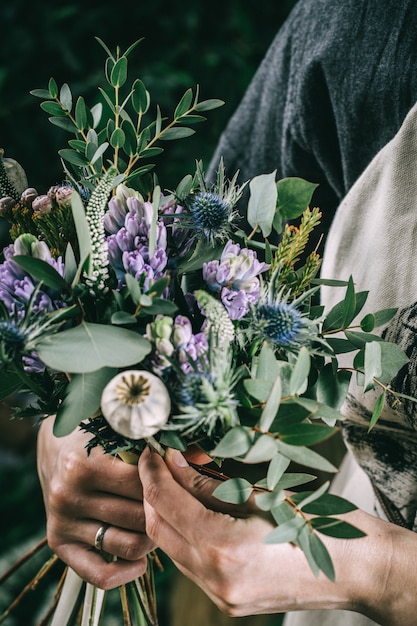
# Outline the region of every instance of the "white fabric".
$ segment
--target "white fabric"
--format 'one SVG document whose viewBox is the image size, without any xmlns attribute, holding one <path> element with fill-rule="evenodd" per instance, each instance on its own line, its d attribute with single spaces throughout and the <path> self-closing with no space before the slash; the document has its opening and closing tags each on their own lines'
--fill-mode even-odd
<svg viewBox="0 0 417 626">
<path fill-rule="evenodd" d="M 409 113 L 397 135 L 379 152 L 351 189 L 338 208 L 327 239 L 321 275 L 328 279 L 347 280 L 352 274 L 356 291 L 369 290 L 369 296 L 363 313 L 390 307 L 405 307 L 417 300 L 417 275 L 413 263 L 416 258 L 417 242 L 417 103 Z M 369 512 L 380 515 L 369 479 L 350 454 L 343 466 L 343 470 L 334 483 L 334 490 Z M 299 611 L 286 615 L 283 626 L 372 626 L 376 624 L 362 615 L 348 611 Z M 331 287 L 322 289 L 323 303 L 328 309 L 342 299 L 341 291 Z M 375 398 L 369 394 L 367 403 L 371 405 Z"/>
</svg>

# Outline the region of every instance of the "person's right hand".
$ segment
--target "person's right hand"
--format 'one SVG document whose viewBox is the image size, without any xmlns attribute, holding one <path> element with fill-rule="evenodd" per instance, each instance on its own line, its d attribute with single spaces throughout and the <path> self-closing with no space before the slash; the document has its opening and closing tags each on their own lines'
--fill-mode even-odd
<svg viewBox="0 0 417 626">
<path fill-rule="evenodd" d="M 65 437 L 57 438 L 52 434 L 53 418 L 47 418 L 41 425 L 38 437 L 38 472 L 43 492 L 47 518 L 47 532 L 48 544 L 57 555 L 85 580 L 103 589 L 109 589 L 126 583 L 143 574 L 146 566 L 146 554 L 153 549 L 153 544 L 146 536 L 141 484 L 138 478 L 137 466 L 128 464 L 115 457 L 105 454 L 100 447 L 94 448 L 88 457 L 85 447 L 91 435 L 79 429 Z M 108 524 L 103 541 L 103 550 L 107 553 L 116 556 L 117 560 L 109 562 L 94 547 L 96 533 L 103 524 Z"/>
</svg>

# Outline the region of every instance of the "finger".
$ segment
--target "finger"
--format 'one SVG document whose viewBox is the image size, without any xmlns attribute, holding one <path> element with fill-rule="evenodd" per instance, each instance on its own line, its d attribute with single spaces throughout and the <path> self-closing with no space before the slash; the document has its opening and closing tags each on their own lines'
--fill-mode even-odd
<svg viewBox="0 0 417 626">
<path fill-rule="evenodd" d="M 58 556 L 66 563 L 84 580 L 102 589 L 108 590 L 125 584 L 143 575 L 146 569 L 147 558 L 145 558 L 135 561 L 129 561 L 119 560 L 109 562 L 99 553 L 80 545 L 72 544 L 63 545 Z"/>
<path fill-rule="evenodd" d="M 88 457 L 85 449 L 71 449 L 63 452 L 61 465 L 62 473 L 66 481 L 85 490 L 91 492 L 98 491 L 115 494 L 135 500 L 142 500 L 142 489 L 138 477 L 136 465 L 129 464 L 116 457 L 105 453 L 99 448 L 94 448 Z"/>
<path fill-rule="evenodd" d="M 174 529 L 192 546 L 197 540 L 201 541 L 204 536 L 209 539 L 213 516 L 220 515 L 209 510 L 198 500 L 175 480 L 162 458 L 156 453 L 146 450 L 142 453 L 139 465 L 140 476 L 143 484 L 146 525 L 148 535 L 150 523 L 147 512 L 147 504 L 151 505 L 159 519 L 154 517 L 157 530 L 156 535 L 160 525 L 159 518 Z M 194 519 L 199 520 L 197 531 L 194 524 L 189 521 Z M 154 534 L 149 535 L 159 546 L 160 538 L 156 542 Z"/>
<path fill-rule="evenodd" d="M 97 519 L 111 525 L 138 532 L 145 532 L 145 520 L 143 506 L 142 502 L 125 498 L 121 498 L 111 495 L 94 493 L 89 496 L 82 496 L 76 499 L 54 501 L 51 497 L 49 509 L 50 515 L 55 514 L 60 517 L 65 515 L 69 521 L 73 520 L 77 522 L 86 519 L 95 520 Z"/>
<path fill-rule="evenodd" d="M 189 466 L 185 457 L 177 450 L 169 448 L 166 453 L 165 460 L 170 470 L 176 481 L 205 505 L 209 509 L 238 517 L 246 517 L 260 510 L 256 507 L 254 498 L 240 505 L 236 505 L 225 502 L 213 495 L 214 491 L 222 482 L 209 477 L 195 470 Z"/>
</svg>

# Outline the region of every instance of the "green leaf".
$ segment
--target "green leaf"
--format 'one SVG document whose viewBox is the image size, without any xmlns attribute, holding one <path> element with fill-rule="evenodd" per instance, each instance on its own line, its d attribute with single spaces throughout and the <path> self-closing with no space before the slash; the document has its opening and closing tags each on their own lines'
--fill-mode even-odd
<svg viewBox="0 0 417 626">
<path fill-rule="evenodd" d="M 194 110 L 198 112 L 202 112 L 212 110 L 220 107 L 224 105 L 224 101 L 219 99 L 209 99 L 198 103 L 194 106 Z"/>
<path fill-rule="evenodd" d="M 106 367 L 126 367 L 141 363 L 145 356 L 150 352 L 151 344 L 139 334 L 129 330 L 113 326 L 82 322 L 79 326 L 46 337 L 37 342 L 35 347 L 42 362 L 51 368 L 60 371 L 72 373 L 85 373 Z"/>
<path fill-rule="evenodd" d="M 55 79 L 51 77 L 48 83 L 48 87 L 49 93 L 51 98 L 55 98 L 57 97 L 59 92 L 57 83 L 56 83 Z"/>
<path fill-rule="evenodd" d="M 276 359 L 275 354 L 271 347 L 265 342 L 262 347 L 258 358 L 256 364 L 256 378 L 270 381 L 271 383 L 275 381 L 276 377 L 280 374 L 281 366 Z"/>
<path fill-rule="evenodd" d="M 262 432 L 267 432 L 270 428 L 278 412 L 281 400 L 282 388 L 280 375 L 278 375 L 273 384 L 269 395 L 266 403 L 261 414 L 259 423 L 259 427 Z"/>
<path fill-rule="evenodd" d="M 376 342 L 367 343 L 365 348 L 364 375 L 364 382 L 363 386 L 365 391 L 371 388 L 374 383 L 374 378 L 380 378 L 382 374 L 382 365 L 381 360 L 382 356 L 380 346 L 381 342 L 374 341 Z"/>
<path fill-rule="evenodd" d="M 318 566 L 330 580 L 335 581 L 335 574 L 334 569 L 331 558 L 328 552 L 326 547 L 316 534 L 312 533 L 310 536 L 310 545 L 311 553 L 315 561 Z"/>
<path fill-rule="evenodd" d="M 161 134 L 160 139 L 166 141 L 175 140 L 185 138 L 195 134 L 195 130 L 187 127 L 177 127 L 173 128 L 168 128 L 167 130 L 163 130 Z"/>
<path fill-rule="evenodd" d="M 222 483 L 214 490 L 213 495 L 222 501 L 234 504 L 243 504 L 248 500 L 252 492 L 253 487 L 245 478 L 232 478 Z"/>
<path fill-rule="evenodd" d="M 69 162 L 77 166 L 84 167 L 88 165 L 88 161 L 86 157 L 78 152 L 74 150 L 68 149 L 62 149 L 57 152 L 64 160 Z"/>
<path fill-rule="evenodd" d="M 43 99 L 49 99 L 51 96 L 50 92 L 48 90 L 44 89 L 33 89 L 35 90 L 31 90 L 29 93 L 34 96 Z"/>
<path fill-rule="evenodd" d="M 327 472 L 333 473 L 338 471 L 338 469 L 326 459 L 313 450 L 307 447 L 291 445 L 278 440 L 277 447 L 279 452 L 290 460 L 310 468 Z"/>
<path fill-rule="evenodd" d="M 150 103 L 150 96 L 143 83 L 139 78 L 133 83 L 132 92 L 132 106 L 136 113 L 144 114 L 148 111 Z"/>
<path fill-rule="evenodd" d="M 356 349 L 360 349 L 366 346 L 367 343 L 374 342 L 383 342 L 383 338 L 378 335 L 373 334 L 369 333 L 365 333 L 354 331 L 345 331 L 346 336 L 351 343 Z"/>
<path fill-rule="evenodd" d="M 41 281 L 45 285 L 53 289 L 68 291 L 70 287 L 63 277 L 61 276 L 55 268 L 45 261 L 39 258 L 22 255 L 17 255 L 12 258 L 16 263 L 37 280 Z"/>
<path fill-rule="evenodd" d="M 351 379 L 351 372 L 344 370 L 339 371 L 335 374 L 333 370 L 332 364 L 328 363 L 322 370 L 320 370 L 317 383 L 317 400 L 321 403 L 326 404 L 339 411 L 346 397 Z"/>
<path fill-rule="evenodd" d="M 76 133 L 77 129 L 75 125 L 68 117 L 64 118 L 58 117 L 50 117 L 49 120 L 52 124 L 66 131 L 72 133 Z"/>
<path fill-rule="evenodd" d="M 60 104 L 54 101 L 47 101 L 41 103 L 40 108 L 47 113 L 54 116 L 61 117 L 67 117 L 67 113 L 63 110 Z"/>
<path fill-rule="evenodd" d="M 84 99 L 81 95 L 77 100 L 75 110 L 75 117 L 77 125 L 80 130 L 84 130 L 87 126 L 88 121 L 87 110 Z"/>
<path fill-rule="evenodd" d="M 342 318 L 342 328 L 346 328 L 350 325 L 353 320 L 355 316 L 356 306 L 356 302 L 354 286 L 353 281 L 351 276 L 349 279 L 348 285 L 343 303 Z"/>
<path fill-rule="evenodd" d="M 311 522 L 312 527 L 321 533 L 335 538 L 356 539 L 366 536 L 366 533 L 365 533 L 356 527 L 342 520 L 336 518 L 326 517 L 315 517 Z"/>
<path fill-rule="evenodd" d="M 274 489 L 276 485 L 288 467 L 290 462 L 290 459 L 281 454 L 277 453 L 272 459 L 269 465 L 267 475 L 267 485 L 270 490 Z M 277 443 L 276 448 L 277 450 Z"/>
<path fill-rule="evenodd" d="M 96 149 L 91 158 L 90 161 L 92 165 L 96 163 L 103 155 L 107 149 L 109 145 L 107 142 L 105 142 L 102 144 Z"/>
<path fill-rule="evenodd" d="M 127 58 L 123 55 L 114 65 L 111 72 L 110 76 L 110 80 L 111 84 L 114 88 L 118 88 L 124 85 L 127 79 Z"/>
<path fill-rule="evenodd" d="M 326 481 L 315 491 L 311 492 L 302 499 L 298 504 L 298 508 L 301 510 L 306 507 L 311 503 L 315 501 L 325 494 L 329 488 L 330 482 Z"/>
<path fill-rule="evenodd" d="M 127 312 L 123 311 L 118 311 L 114 313 L 113 314 L 111 318 L 111 323 L 117 325 L 129 325 L 136 324 L 136 320 L 137 321 L 135 316 Z"/>
<path fill-rule="evenodd" d="M 386 396 L 386 391 L 384 390 L 379 396 L 376 401 L 372 414 L 368 430 L 369 433 L 373 428 L 381 415 L 383 408 Z"/>
<path fill-rule="evenodd" d="M 379 381 L 385 384 L 389 383 L 392 379 L 399 371 L 401 368 L 409 362 L 409 358 L 398 344 L 386 341 L 383 341 L 378 343 L 381 354 L 382 373 L 380 374 Z M 365 349 L 365 359 L 366 357 L 366 347 Z"/>
<path fill-rule="evenodd" d="M 376 318 L 374 314 L 370 313 L 371 314 L 367 314 L 361 321 L 360 324 L 361 330 L 368 333 L 373 331 L 376 325 Z"/>
<path fill-rule="evenodd" d="M 284 443 L 294 445 L 307 446 L 322 441 L 337 431 L 325 425 L 317 424 L 308 424 L 303 423 L 286 429 L 281 432 L 281 438 Z"/>
<path fill-rule="evenodd" d="M 85 214 L 85 209 L 80 196 L 77 192 L 74 191 L 71 196 L 71 203 L 72 213 L 75 225 L 81 261 L 84 261 L 91 255 L 92 249 L 89 226 Z"/>
<path fill-rule="evenodd" d="M 254 177 L 249 184 L 250 194 L 247 211 L 247 220 L 252 228 L 260 227 L 265 238 L 268 237 L 272 230 L 272 224 L 276 208 L 277 194 L 277 189 L 275 180 L 276 174 L 276 170 L 269 174 L 264 174 Z"/>
<path fill-rule="evenodd" d="M 244 460 L 245 463 L 255 463 L 253 464 L 269 461 L 276 455 L 277 449 L 276 442 L 274 438 L 270 436 L 266 435 L 262 435 L 257 438 L 245 457 Z"/>
<path fill-rule="evenodd" d="M 276 544 L 292 542 L 296 540 L 301 530 L 307 522 L 300 516 L 297 516 L 284 522 L 272 531 L 264 538 L 263 542 L 267 544 Z"/>
<path fill-rule="evenodd" d="M 174 118 L 176 119 L 181 117 L 191 108 L 193 97 L 193 92 L 191 88 L 185 92 L 177 106 L 174 113 Z"/>
<path fill-rule="evenodd" d="M 125 134 L 122 128 L 117 128 L 111 133 L 110 140 L 110 145 L 114 148 L 121 148 L 124 146 L 125 140 Z"/>
<path fill-rule="evenodd" d="M 291 220 L 300 216 L 309 205 L 313 194 L 318 185 L 297 177 L 290 177 L 277 181 L 277 187 L 278 195 L 277 210 L 284 220 Z"/>
<path fill-rule="evenodd" d="M 107 384 L 116 374 L 118 370 L 111 368 L 104 368 L 89 373 L 79 374 L 74 374 L 66 388 L 64 399 L 58 410 L 53 429 L 54 435 L 58 437 L 68 435 L 79 425 L 81 421 L 90 417 L 99 409 L 100 405 L 102 391 Z"/>
<path fill-rule="evenodd" d="M 264 511 L 269 511 L 277 506 L 285 499 L 286 495 L 284 490 L 279 490 L 281 491 L 266 492 L 258 494 L 255 497 L 256 504 L 258 508 Z"/>
<path fill-rule="evenodd" d="M 290 378 L 290 395 L 296 395 L 301 394 L 307 389 L 308 376 L 310 371 L 311 361 L 310 355 L 308 350 L 304 345 L 300 350 Z"/>
<path fill-rule="evenodd" d="M 326 318 L 323 323 L 323 332 L 333 331 L 338 330 L 343 328 L 344 299 L 343 301 L 337 303 L 329 312 L 326 316 Z M 362 309 L 365 303 L 368 296 L 369 291 L 363 291 L 355 294 L 355 310 L 354 317 L 356 317 Z"/>
<path fill-rule="evenodd" d="M 271 381 L 267 381 L 258 379 L 245 379 L 243 383 L 245 389 L 253 398 L 259 402 L 266 402 L 271 393 L 271 391 L 273 384 Z"/>
<path fill-rule="evenodd" d="M 64 83 L 61 88 L 59 96 L 59 99 L 63 107 L 69 112 L 71 111 L 72 107 L 72 96 L 70 88 L 68 84 Z"/>
<path fill-rule="evenodd" d="M 209 454 L 214 457 L 227 458 L 237 457 L 245 454 L 249 449 L 253 440 L 253 435 L 251 434 L 251 430 L 242 426 L 236 426 L 228 431 L 213 451 Z"/>
<path fill-rule="evenodd" d="M 338 515 L 347 513 L 357 509 L 357 506 L 345 499 L 335 494 L 324 493 L 317 499 L 304 506 L 303 504 L 303 509 L 305 513 L 313 515 L 329 516 L 330 515 Z M 301 492 L 294 494 L 292 494 L 291 499 L 296 505 L 300 503 L 314 492 L 309 491 L 307 492 Z"/>
</svg>

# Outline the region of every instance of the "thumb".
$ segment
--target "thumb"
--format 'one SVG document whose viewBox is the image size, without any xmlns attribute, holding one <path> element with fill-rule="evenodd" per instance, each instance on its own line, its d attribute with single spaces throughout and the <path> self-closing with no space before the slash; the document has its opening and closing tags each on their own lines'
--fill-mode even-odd
<svg viewBox="0 0 417 626">
<path fill-rule="evenodd" d="M 190 493 L 207 508 L 213 511 L 228 514 L 237 517 L 246 517 L 253 509 L 246 504 L 242 505 L 235 505 L 222 501 L 213 495 L 214 490 L 223 482 L 204 475 L 204 466 L 201 467 L 201 472 L 190 467 L 185 457 L 177 450 L 168 447 L 165 456 L 165 461 L 171 473 L 176 481 L 186 490 Z"/>
<path fill-rule="evenodd" d="M 171 448 L 167 448 L 165 456 L 165 461 L 175 480 L 185 489 L 208 508 L 215 510 L 222 510 L 219 508 L 223 503 L 211 494 L 220 483 L 219 481 L 204 475 L 190 466 L 185 457 L 180 451 Z"/>
</svg>

